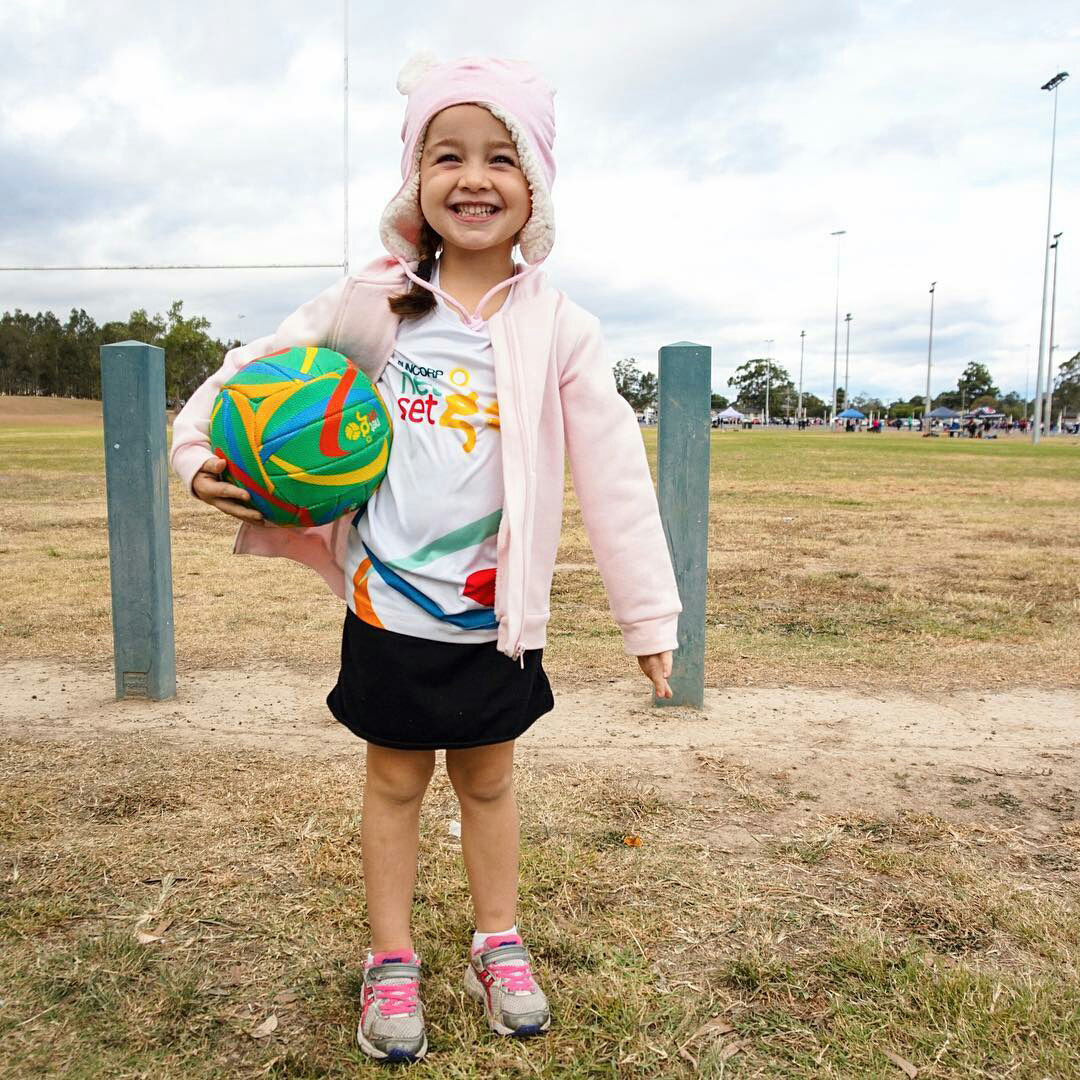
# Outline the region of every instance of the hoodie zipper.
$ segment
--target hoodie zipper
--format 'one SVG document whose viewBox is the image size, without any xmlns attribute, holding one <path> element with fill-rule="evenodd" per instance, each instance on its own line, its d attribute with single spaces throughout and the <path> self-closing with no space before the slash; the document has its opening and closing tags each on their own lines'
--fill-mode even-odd
<svg viewBox="0 0 1080 1080">
<path fill-rule="evenodd" d="M 515 340 L 510 350 L 513 373 L 515 402 L 518 414 L 519 431 L 522 448 L 524 503 L 521 550 L 522 566 L 522 578 L 519 628 L 513 650 L 513 658 L 519 660 L 524 670 L 524 647 L 521 640 L 524 633 L 528 580 L 527 558 L 529 541 L 531 534 L 530 514 L 531 474 L 531 461 L 525 421 L 525 411 L 522 404 L 521 383 L 517 362 L 517 344 Z M 508 342 L 511 334 L 507 334 Z"/>
</svg>

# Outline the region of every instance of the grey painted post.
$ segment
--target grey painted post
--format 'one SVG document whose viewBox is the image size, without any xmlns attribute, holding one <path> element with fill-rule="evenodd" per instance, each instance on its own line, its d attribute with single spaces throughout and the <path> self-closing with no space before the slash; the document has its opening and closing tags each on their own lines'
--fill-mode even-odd
<svg viewBox="0 0 1080 1080">
<path fill-rule="evenodd" d="M 166 449 L 164 349 L 129 340 L 100 347 L 116 691 L 117 699 L 137 695 L 160 699 L 175 696 L 176 687 Z"/>
<path fill-rule="evenodd" d="M 674 696 L 670 699 L 653 698 L 655 705 L 688 705 L 702 708 L 704 700 L 705 609 L 707 578 L 711 379 L 711 347 L 681 341 L 659 349 L 658 496 L 660 511 L 672 558 L 683 609 L 678 624 L 678 648 L 674 655 L 673 672 L 669 682 Z"/>
</svg>

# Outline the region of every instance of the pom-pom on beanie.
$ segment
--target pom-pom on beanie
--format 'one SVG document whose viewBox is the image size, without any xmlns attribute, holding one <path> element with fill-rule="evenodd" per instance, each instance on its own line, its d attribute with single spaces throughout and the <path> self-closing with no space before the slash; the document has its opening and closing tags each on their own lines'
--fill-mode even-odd
<svg viewBox="0 0 1080 1080">
<path fill-rule="evenodd" d="M 554 215 L 550 191 L 555 177 L 553 146 L 555 133 L 553 100 L 554 92 L 527 62 L 486 57 L 469 57 L 441 63 L 430 53 L 420 53 L 411 58 L 400 72 L 396 88 L 409 98 L 401 133 L 404 145 L 401 166 L 403 185 L 385 209 L 380 224 L 380 237 L 389 253 L 410 262 L 419 260 L 418 242 L 423 221 L 419 201 L 420 163 L 427 126 L 436 114 L 452 105 L 475 104 L 485 107 L 506 126 L 516 146 L 523 172 L 530 188 L 532 211 L 518 238 L 522 257 L 530 265 L 538 264 L 550 253 L 554 240 Z"/>
</svg>

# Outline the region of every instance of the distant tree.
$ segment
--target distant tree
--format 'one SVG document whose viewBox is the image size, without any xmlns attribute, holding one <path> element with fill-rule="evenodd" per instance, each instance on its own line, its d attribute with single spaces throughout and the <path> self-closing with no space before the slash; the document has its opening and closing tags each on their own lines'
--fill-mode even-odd
<svg viewBox="0 0 1080 1080">
<path fill-rule="evenodd" d="M 639 371 L 635 358 L 626 358 L 613 365 L 617 390 L 631 405 L 638 412 L 650 407 L 655 407 L 657 394 L 657 376 L 653 373 Z"/>
<path fill-rule="evenodd" d="M 716 393 L 712 393 L 710 406 L 712 410 L 722 410 L 728 407 L 730 403 L 728 398 L 722 395 Z"/>
<path fill-rule="evenodd" d="M 921 416 L 923 412 L 923 396 L 915 395 L 908 400 L 899 399 L 887 405 L 887 414 L 893 418 L 907 418 L 915 416 Z"/>
<path fill-rule="evenodd" d="M 178 300 L 170 306 L 167 327 L 160 341 L 166 355 L 166 397 L 172 404 L 187 399 L 220 364 L 222 357 L 221 343 L 210 338 L 205 332 L 210 325 L 207 319 L 197 316 L 184 320 L 182 313 L 183 302 Z"/>
<path fill-rule="evenodd" d="M 629 401 L 636 392 L 641 373 L 637 366 L 636 360 L 632 358 L 625 358 L 616 362 L 613 368 L 617 391 Z"/>
<path fill-rule="evenodd" d="M 997 408 L 1002 412 L 1014 419 L 1019 419 L 1025 416 L 1026 410 L 1026 404 L 1022 396 L 1015 391 L 1011 391 L 997 398 Z"/>
<path fill-rule="evenodd" d="M 0 392 L 11 395 L 38 393 L 39 373 L 33 357 L 34 317 L 17 308 L 13 313 L 5 313 L 0 320 Z"/>
<path fill-rule="evenodd" d="M 803 398 L 803 408 L 806 416 L 813 418 L 825 418 L 828 407 L 827 403 L 819 397 L 811 393 L 804 393 Z"/>
<path fill-rule="evenodd" d="M 769 370 L 769 361 L 763 358 L 755 358 L 738 367 L 726 384 L 736 391 L 736 399 L 744 411 L 762 411 L 765 406 L 767 385 L 770 399 L 770 413 L 782 413 L 780 405 L 793 388 L 790 376 L 785 368 L 773 361 Z"/>
<path fill-rule="evenodd" d="M 149 316 L 145 309 L 137 309 L 131 313 L 127 321 L 115 321 L 107 323 L 102 326 L 103 345 L 128 340 L 132 340 L 159 346 L 167 325 L 166 321 L 161 315 Z"/>
<path fill-rule="evenodd" d="M 843 386 L 838 386 L 836 392 L 837 412 L 841 411 L 845 406 L 846 402 L 846 390 Z"/>
<path fill-rule="evenodd" d="M 101 330 L 93 319 L 82 309 L 72 309 L 63 330 L 60 350 L 61 391 L 65 396 L 85 398 L 100 398 L 100 360 Z"/>
<path fill-rule="evenodd" d="M 1054 381 L 1054 410 L 1063 409 L 1067 415 L 1073 416 L 1080 415 L 1080 352 L 1077 352 L 1073 357 L 1061 364 Z"/>
<path fill-rule="evenodd" d="M 208 336 L 209 321 L 201 317 L 183 318 L 181 301 L 174 301 L 167 317 L 149 315 L 144 309 L 134 310 L 126 321 L 115 320 L 99 326 L 85 310 L 72 309 L 65 324 L 51 312 L 29 314 L 18 310 L 0 315 L 0 392 L 10 394 L 34 394 L 93 398 L 100 397 L 100 346 L 130 340 L 159 346 L 165 349 L 167 400 L 185 399 L 220 363 L 224 351 L 221 342 Z"/>
<path fill-rule="evenodd" d="M 986 366 L 976 361 L 970 361 L 959 378 L 956 391 L 961 395 L 962 401 L 969 404 L 980 398 L 987 397 L 996 400 L 1001 391 L 994 384 L 991 376 Z"/>
<path fill-rule="evenodd" d="M 656 407 L 658 391 L 658 378 L 656 374 L 651 372 L 643 372 L 639 381 L 638 398 L 638 407 L 642 409 Z"/>
</svg>

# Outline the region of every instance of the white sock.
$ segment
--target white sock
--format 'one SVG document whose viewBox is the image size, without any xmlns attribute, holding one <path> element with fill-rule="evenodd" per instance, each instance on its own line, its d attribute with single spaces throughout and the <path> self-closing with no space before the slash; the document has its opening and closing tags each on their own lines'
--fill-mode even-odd
<svg viewBox="0 0 1080 1080">
<path fill-rule="evenodd" d="M 474 932 L 472 943 L 472 952 L 474 953 L 485 946 L 487 937 L 499 937 L 513 935 L 518 936 L 518 931 L 515 923 L 509 930 L 491 933 L 482 933 L 478 931 Z"/>
<path fill-rule="evenodd" d="M 366 957 L 364 962 L 365 966 L 371 966 L 374 961 L 374 955 L 370 949 L 366 952 Z M 403 956 L 407 956 L 411 958 L 416 957 L 415 951 L 400 949 L 400 951 Z"/>
</svg>

